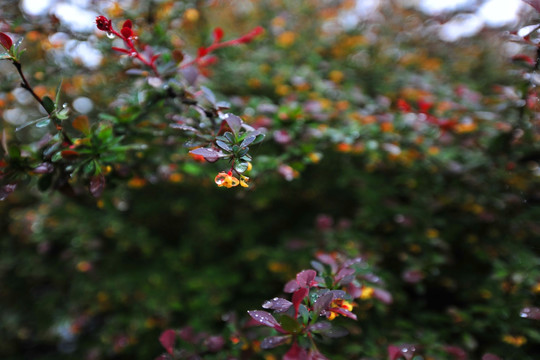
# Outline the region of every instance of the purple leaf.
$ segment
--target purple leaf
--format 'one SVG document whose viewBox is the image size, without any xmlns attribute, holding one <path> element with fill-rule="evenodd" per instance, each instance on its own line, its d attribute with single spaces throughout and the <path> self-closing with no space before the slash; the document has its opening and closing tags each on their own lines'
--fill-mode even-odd
<svg viewBox="0 0 540 360">
<path fill-rule="evenodd" d="M 387 291 L 383 289 L 378 288 L 374 288 L 374 297 L 385 304 L 390 304 L 393 302 L 393 298 L 390 292 Z"/>
<path fill-rule="evenodd" d="M 243 122 L 242 121 L 238 116 L 228 113 L 224 119 L 224 120 L 228 125 L 234 134 L 237 135 L 241 128 Z"/>
<path fill-rule="evenodd" d="M 191 131 L 196 133 L 200 133 L 200 131 L 195 128 L 194 127 L 183 124 L 175 123 L 171 123 L 173 124 L 168 125 L 172 128 L 184 131 Z"/>
<path fill-rule="evenodd" d="M 343 268 L 339 270 L 335 277 L 335 281 L 337 282 L 341 282 L 345 277 L 352 279 L 349 282 L 354 278 L 350 278 L 350 276 L 355 274 L 355 270 L 350 268 Z M 342 282 L 341 284 L 347 284 L 343 282 Z"/>
<path fill-rule="evenodd" d="M 296 291 L 299 287 L 298 283 L 295 279 L 286 283 L 284 287 L 284 292 L 288 293 L 292 293 Z"/>
<path fill-rule="evenodd" d="M 90 184 L 89 188 L 90 192 L 94 197 L 99 198 L 102 194 L 105 187 L 106 182 L 105 178 L 103 174 L 93 176 L 90 180 Z"/>
<path fill-rule="evenodd" d="M 332 308 L 332 312 L 333 311 L 342 315 L 350 318 L 354 320 L 357 320 L 357 315 L 348 310 L 341 308 Z"/>
<path fill-rule="evenodd" d="M 309 326 L 309 330 L 316 332 L 325 331 L 326 331 L 330 330 L 332 326 L 330 322 L 325 321 L 321 321 Z"/>
<path fill-rule="evenodd" d="M 444 349 L 447 353 L 454 356 L 455 358 L 455 360 L 467 360 L 467 354 L 463 348 L 456 346 L 445 346 Z"/>
<path fill-rule="evenodd" d="M 331 303 L 334 298 L 334 294 L 332 292 L 328 292 L 324 294 L 317 298 L 313 306 L 313 310 L 316 315 L 320 314 L 322 310 L 328 309 Z"/>
<path fill-rule="evenodd" d="M 482 360 L 501 360 L 501 358 L 495 355 L 490 353 L 487 353 L 482 356 Z"/>
<path fill-rule="evenodd" d="M 54 165 L 51 163 L 43 162 L 45 163 L 42 163 L 33 169 L 33 172 L 39 174 L 44 174 L 51 173 L 54 169 Z"/>
<path fill-rule="evenodd" d="M 271 314 L 265 311 L 258 310 L 254 310 L 252 311 L 248 311 L 248 314 L 257 322 L 263 325 L 274 328 L 275 329 L 281 328 L 280 324 L 277 321 Z"/>
<path fill-rule="evenodd" d="M 18 184 L 7 184 L 0 187 L 0 201 L 2 201 L 6 199 L 9 194 L 10 194 L 16 189 L 17 185 Z"/>
<path fill-rule="evenodd" d="M 260 345 L 262 349 L 270 349 L 281 345 L 285 343 L 289 340 L 291 336 L 289 335 L 285 335 L 287 336 L 274 336 L 268 337 L 262 340 L 261 345 Z"/>
<path fill-rule="evenodd" d="M 285 299 L 276 297 L 272 299 L 264 302 L 262 306 L 262 307 L 266 309 L 270 309 L 274 310 L 278 312 L 284 312 L 288 310 L 293 304 L 293 303 Z"/>
<path fill-rule="evenodd" d="M 349 334 L 349 333 L 345 328 L 341 327 L 333 327 L 328 330 L 323 332 L 324 335 L 331 338 L 337 338 L 345 336 Z"/>
<path fill-rule="evenodd" d="M 206 99 L 213 105 L 215 105 L 216 101 L 216 98 L 213 92 L 208 88 L 204 86 L 201 86 L 201 88 L 203 92 Z"/>
<path fill-rule="evenodd" d="M 308 354 L 308 360 L 330 360 L 316 350 L 312 349 L 311 348 Z"/>
<path fill-rule="evenodd" d="M 523 1 L 531 6 L 538 12 L 540 12 L 540 0 L 521 0 Z"/>
<path fill-rule="evenodd" d="M 540 320 L 540 308 L 536 307 L 524 307 L 520 312 L 520 317 L 525 318 L 536 320 Z"/>
<path fill-rule="evenodd" d="M 176 336 L 176 334 L 175 330 L 170 329 L 163 331 L 159 338 L 159 340 L 162 345 L 168 353 L 172 355 L 174 350 L 174 344 Z"/>
<path fill-rule="evenodd" d="M 315 286 L 318 284 L 314 280 L 317 274 L 315 270 L 310 269 L 308 270 L 304 270 L 297 274 L 296 279 L 300 287 L 310 287 Z"/>
<path fill-rule="evenodd" d="M 330 293 L 332 293 L 334 295 L 334 299 L 342 299 L 346 297 L 348 293 L 342 290 L 331 290 Z"/>
<path fill-rule="evenodd" d="M 223 347 L 225 343 L 224 337 L 220 336 L 211 336 L 204 340 L 204 342 L 205 346 L 209 349 L 207 350 L 211 352 L 216 352 L 220 351 Z"/>
<path fill-rule="evenodd" d="M 355 257 L 357 258 L 347 260 L 343 265 L 343 267 L 349 267 L 354 264 L 361 263 L 365 260 L 361 257 Z"/>
<path fill-rule="evenodd" d="M 219 150 L 217 150 L 213 148 L 196 148 L 198 149 L 191 150 L 190 153 L 195 155 L 199 155 L 204 157 L 206 161 L 210 162 L 214 162 L 218 160 L 220 158 L 226 156 Z"/>
</svg>

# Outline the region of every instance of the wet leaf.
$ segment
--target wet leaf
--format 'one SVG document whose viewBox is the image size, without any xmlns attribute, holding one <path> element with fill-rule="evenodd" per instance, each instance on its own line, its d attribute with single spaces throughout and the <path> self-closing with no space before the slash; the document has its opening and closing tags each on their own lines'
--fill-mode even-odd
<svg viewBox="0 0 540 360">
<path fill-rule="evenodd" d="M 317 275 L 315 270 L 310 269 L 308 270 L 304 270 L 297 274 L 296 280 L 297 280 L 299 286 L 302 287 L 311 287 L 315 285 L 316 285 L 315 279 L 316 275 Z"/>
<path fill-rule="evenodd" d="M 230 146 L 226 143 L 224 141 L 218 140 L 217 139 L 216 143 L 219 147 L 223 149 L 223 150 L 230 151 L 232 150 Z"/>
<path fill-rule="evenodd" d="M 274 328 L 278 328 L 282 327 L 280 325 L 274 317 L 269 313 L 265 311 L 258 310 L 254 310 L 252 311 L 248 311 L 248 314 L 257 322 L 263 325 Z"/>
<path fill-rule="evenodd" d="M 287 293 L 292 293 L 298 289 L 299 287 L 299 285 L 296 279 L 292 280 L 291 280 L 285 284 L 284 289 L 283 291 Z"/>
<path fill-rule="evenodd" d="M 0 187 L 0 201 L 2 201 L 6 199 L 9 194 L 10 194 L 16 189 L 17 185 L 18 184 L 7 184 Z"/>
<path fill-rule="evenodd" d="M 247 162 L 235 162 L 234 166 L 235 170 L 239 173 L 242 173 L 246 171 L 249 165 Z"/>
<path fill-rule="evenodd" d="M 223 157 L 226 156 L 224 153 L 219 150 L 217 150 L 213 148 L 196 148 L 198 149 L 191 150 L 190 153 L 195 155 L 199 155 L 204 157 L 206 161 L 210 162 L 214 162 Z"/>
<path fill-rule="evenodd" d="M 104 190 L 106 182 L 105 178 L 103 174 L 93 176 L 90 180 L 90 186 L 89 188 L 90 192 L 94 197 L 99 198 L 102 194 Z"/>
<path fill-rule="evenodd" d="M 309 329 L 314 332 L 324 332 L 329 331 L 332 327 L 331 323 L 327 321 L 320 321 L 310 326 Z"/>
<path fill-rule="evenodd" d="M 321 311 L 327 309 L 330 305 L 334 297 L 334 295 L 330 292 L 328 292 L 318 297 L 313 306 L 313 310 L 317 315 L 321 313 Z"/>
<path fill-rule="evenodd" d="M 276 297 L 263 303 L 262 307 L 266 309 L 269 309 L 274 310 L 278 312 L 284 312 L 288 310 L 293 304 L 293 303 L 285 299 Z"/>
<path fill-rule="evenodd" d="M 288 335 L 284 336 L 273 336 L 265 338 L 261 343 L 260 347 L 263 349 L 270 349 L 281 345 L 287 342 L 292 337 Z"/>
<path fill-rule="evenodd" d="M 231 114 L 227 114 L 224 120 L 228 125 L 232 131 L 235 136 L 238 134 L 241 128 L 243 122 L 242 121 L 238 116 Z"/>
<path fill-rule="evenodd" d="M 540 308 L 536 307 L 524 307 L 520 312 L 520 317 L 530 319 L 536 320 L 540 320 Z"/>
</svg>

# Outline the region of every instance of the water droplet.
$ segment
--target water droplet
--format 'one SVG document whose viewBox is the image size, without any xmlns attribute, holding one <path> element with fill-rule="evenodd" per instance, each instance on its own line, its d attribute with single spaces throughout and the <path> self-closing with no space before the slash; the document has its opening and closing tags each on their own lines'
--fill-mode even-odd
<svg viewBox="0 0 540 360">
<path fill-rule="evenodd" d="M 520 317 L 525 318 L 536 320 L 540 320 L 540 308 L 534 307 L 524 307 L 520 312 Z"/>
<path fill-rule="evenodd" d="M 109 32 L 108 31 L 107 36 L 109 39 L 114 39 L 115 37 L 115 35 Z"/>
</svg>

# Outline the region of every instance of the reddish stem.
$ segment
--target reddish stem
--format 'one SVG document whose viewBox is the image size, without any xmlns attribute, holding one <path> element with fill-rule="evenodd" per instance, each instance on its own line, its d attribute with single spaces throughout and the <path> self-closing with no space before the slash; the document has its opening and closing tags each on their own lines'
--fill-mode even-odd
<svg viewBox="0 0 540 360">
<path fill-rule="evenodd" d="M 142 62 L 142 63 L 151 68 L 154 73 L 157 77 L 161 77 L 161 76 L 155 64 L 155 62 L 151 61 L 148 60 L 143 57 L 136 48 L 131 40 L 115 30 L 111 27 L 110 32 L 111 33 L 123 40 L 126 45 L 129 49 L 131 53 L 130 54 L 130 56 L 132 56 L 131 54 L 135 54 L 135 58 L 136 58 Z"/>
</svg>

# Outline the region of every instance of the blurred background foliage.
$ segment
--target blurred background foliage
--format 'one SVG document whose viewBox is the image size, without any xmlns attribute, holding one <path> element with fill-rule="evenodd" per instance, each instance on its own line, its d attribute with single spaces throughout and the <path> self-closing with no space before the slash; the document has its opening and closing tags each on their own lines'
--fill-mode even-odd
<svg viewBox="0 0 540 360">
<path fill-rule="evenodd" d="M 338 251 L 352 256 L 365 255 L 394 301 L 386 304 L 376 299 L 363 299 L 355 310 L 360 321 L 344 324 L 352 334 L 321 347 L 330 359 L 386 359 L 388 344 L 416 344 L 427 359 L 462 359 L 444 350 L 446 345 L 463 348 L 473 360 L 489 352 L 506 359 L 534 360 L 540 341 L 538 321 L 520 315 L 521 309 L 540 305 L 540 160 L 538 102 L 535 89 L 526 78 L 533 68 L 511 63 L 508 42 L 500 29 L 485 28 L 479 34 L 453 42 L 440 41 L 436 28 L 445 18 L 432 18 L 397 1 L 383 2 L 377 11 L 350 26 L 341 21 L 355 6 L 354 1 L 213 1 L 95 1 L 88 8 L 111 17 L 116 24 L 131 18 L 136 25 L 141 43 L 148 43 L 167 60 L 175 57 L 174 49 L 193 54 L 199 46 L 209 45 L 212 29 L 222 27 L 226 38 L 236 38 L 259 24 L 267 31 L 252 44 L 219 50 L 219 61 L 199 80 L 253 127 L 267 129 L 267 139 L 255 148 L 251 189 L 221 189 L 212 184 L 220 165 L 196 162 L 173 136 L 168 143 L 132 154 L 132 159 L 112 176 L 101 199 L 66 196 L 57 192 L 41 193 L 22 187 L 0 204 L 0 355 L 1 359 L 149 359 L 163 352 L 157 338 L 163 329 L 190 326 L 199 331 L 227 334 L 221 317 L 233 311 L 243 320 L 247 310 L 259 308 L 262 302 L 281 293 L 283 284 L 306 267 L 317 251 Z M 2 29 L 24 37 L 26 70 L 37 90 L 52 97 L 62 77 L 63 101 L 95 122 L 101 114 L 143 118 L 142 128 L 162 125 L 166 114 L 157 106 L 146 110 L 137 99 L 139 79 L 124 70 L 138 66 L 110 51 L 110 40 L 97 32 L 74 32 L 52 16 L 29 17 L 20 12 L 16 1 L 2 2 Z M 0 101 L 4 130 L 21 141 L 37 136 L 32 128 L 16 133 L 13 128 L 39 115 L 38 107 L 16 88 L 18 76 L 3 61 Z M 102 54 L 97 66 L 90 64 L 64 50 L 86 42 Z M 90 110 L 76 109 L 75 99 L 90 99 Z M 523 46 L 519 50 L 533 57 L 536 49 Z M 258 352 L 252 358 L 271 358 L 268 352 Z"/>
</svg>

